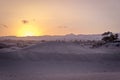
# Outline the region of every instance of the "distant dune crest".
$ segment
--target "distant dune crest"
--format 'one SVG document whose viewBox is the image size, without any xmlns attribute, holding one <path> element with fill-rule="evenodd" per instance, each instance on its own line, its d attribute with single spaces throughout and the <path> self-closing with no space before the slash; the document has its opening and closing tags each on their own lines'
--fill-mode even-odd
<svg viewBox="0 0 120 80">
<path fill-rule="evenodd" d="M 19 40 L 45 40 L 49 41 L 54 40 L 67 40 L 65 41 L 72 40 L 101 40 L 101 36 L 102 38 L 101 34 L 93 34 L 89 35 L 79 34 L 78 35 L 72 34 L 68 34 L 66 35 L 62 35 L 64 36 L 60 35 L 50 36 L 51 35 L 39 36 L 34 36 L 22 37 L 10 36 L 6 36 L 0 37 L 0 40 L 8 39 Z M 120 33 L 119 36 L 120 38 Z"/>
</svg>

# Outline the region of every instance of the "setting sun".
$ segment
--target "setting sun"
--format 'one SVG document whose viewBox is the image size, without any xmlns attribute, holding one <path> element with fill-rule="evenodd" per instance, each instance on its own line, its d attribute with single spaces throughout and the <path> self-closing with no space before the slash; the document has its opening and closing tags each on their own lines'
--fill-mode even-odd
<svg viewBox="0 0 120 80">
<path fill-rule="evenodd" d="M 16 36 L 40 36 L 41 35 L 41 31 L 36 27 L 31 25 L 26 25 L 22 26 L 18 32 L 18 35 Z"/>
<path fill-rule="evenodd" d="M 31 32 L 26 32 L 24 36 L 33 36 L 35 34 Z"/>
</svg>

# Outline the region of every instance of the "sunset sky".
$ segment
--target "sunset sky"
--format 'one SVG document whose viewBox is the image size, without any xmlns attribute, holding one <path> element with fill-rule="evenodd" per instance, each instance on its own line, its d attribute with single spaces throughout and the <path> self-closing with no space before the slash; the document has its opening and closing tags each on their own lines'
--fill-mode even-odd
<svg viewBox="0 0 120 80">
<path fill-rule="evenodd" d="M 50 35 L 62 35 L 71 33 L 80 34 L 97 34 L 102 33 L 106 31 L 110 31 L 118 33 L 119 31 L 120 33 L 120 0 L 0 0 L 0 36 L 31 36 Z"/>
</svg>

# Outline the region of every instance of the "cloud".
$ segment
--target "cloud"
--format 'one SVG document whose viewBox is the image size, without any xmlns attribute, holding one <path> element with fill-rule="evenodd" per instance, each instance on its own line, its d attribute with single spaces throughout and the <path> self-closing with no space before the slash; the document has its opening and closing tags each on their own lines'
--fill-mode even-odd
<svg viewBox="0 0 120 80">
<path fill-rule="evenodd" d="M 58 28 L 63 28 L 64 29 L 69 27 L 67 26 L 58 26 Z"/>
<path fill-rule="evenodd" d="M 0 24 L 1 28 L 2 27 L 8 28 L 8 26 L 4 24 Z"/>
<path fill-rule="evenodd" d="M 24 24 L 28 24 L 30 22 L 27 20 L 22 20 L 23 25 Z"/>
<path fill-rule="evenodd" d="M 20 21 L 24 24 L 27 24 L 32 22 L 36 22 L 36 19 L 28 20 L 24 19 Z"/>
</svg>

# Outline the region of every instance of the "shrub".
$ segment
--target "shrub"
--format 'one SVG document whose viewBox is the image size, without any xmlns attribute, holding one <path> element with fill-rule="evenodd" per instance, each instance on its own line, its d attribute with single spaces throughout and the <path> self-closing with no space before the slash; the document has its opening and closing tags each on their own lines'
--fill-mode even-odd
<svg viewBox="0 0 120 80">
<path fill-rule="evenodd" d="M 118 39 L 118 34 L 112 34 L 114 33 L 107 31 L 109 32 L 105 32 L 101 35 L 103 36 L 102 40 L 106 42 L 113 42 Z"/>
</svg>

